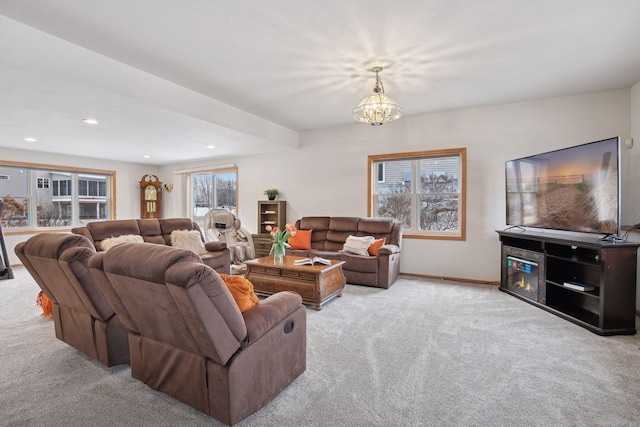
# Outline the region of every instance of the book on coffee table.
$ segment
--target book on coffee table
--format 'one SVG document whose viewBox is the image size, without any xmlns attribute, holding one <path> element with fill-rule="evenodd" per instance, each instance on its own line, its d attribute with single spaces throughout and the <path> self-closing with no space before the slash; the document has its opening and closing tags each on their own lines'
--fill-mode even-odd
<svg viewBox="0 0 640 427">
<path fill-rule="evenodd" d="M 317 263 L 327 265 L 331 265 L 331 261 L 327 259 L 319 257 L 318 257 L 311 258 L 306 258 L 298 260 L 293 260 L 293 265 L 313 265 Z"/>
</svg>

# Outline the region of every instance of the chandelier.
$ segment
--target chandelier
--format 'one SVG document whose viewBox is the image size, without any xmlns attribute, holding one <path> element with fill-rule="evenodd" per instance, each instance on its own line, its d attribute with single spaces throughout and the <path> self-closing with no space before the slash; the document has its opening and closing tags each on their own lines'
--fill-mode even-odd
<svg viewBox="0 0 640 427">
<path fill-rule="evenodd" d="M 374 93 L 364 98 L 353 110 L 353 118 L 357 121 L 373 125 L 374 126 L 379 126 L 390 121 L 396 120 L 402 116 L 403 110 L 393 99 L 384 93 L 384 87 L 378 73 L 384 69 L 381 67 L 373 67 L 370 71 L 376 73 L 376 84 L 373 90 Z"/>
</svg>

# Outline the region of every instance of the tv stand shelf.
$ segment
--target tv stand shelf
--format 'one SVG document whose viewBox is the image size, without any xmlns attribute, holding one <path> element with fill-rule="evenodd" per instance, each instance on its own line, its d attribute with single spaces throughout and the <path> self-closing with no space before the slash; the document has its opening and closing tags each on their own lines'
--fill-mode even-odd
<svg viewBox="0 0 640 427">
<path fill-rule="evenodd" d="M 517 231 L 497 230 L 501 243 L 501 281 L 500 290 L 572 322 L 600 335 L 635 334 L 635 299 L 638 243 L 604 241 L 595 236 L 568 236 L 563 234 L 532 231 Z M 577 282 L 582 290 L 567 287 L 566 282 Z"/>
</svg>

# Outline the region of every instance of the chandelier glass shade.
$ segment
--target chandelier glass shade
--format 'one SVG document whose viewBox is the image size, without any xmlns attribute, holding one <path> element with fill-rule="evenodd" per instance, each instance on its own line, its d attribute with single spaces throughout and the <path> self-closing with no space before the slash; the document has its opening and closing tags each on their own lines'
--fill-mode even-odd
<svg viewBox="0 0 640 427">
<path fill-rule="evenodd" d="M 403 110 L 392 98 L 385 94 L 383 85 L 378 73 L 382 71 L 382 67 L 375 67 L 370 70 L 376 73 L 376 84 L 373 90 L 374 93 L 361 100 L 353 110 L 353 118 L 357 121 L 373 125 L 374 126 L 379 126 L 390 121 L 396 120 L 402 116 Z"/>
</svg>

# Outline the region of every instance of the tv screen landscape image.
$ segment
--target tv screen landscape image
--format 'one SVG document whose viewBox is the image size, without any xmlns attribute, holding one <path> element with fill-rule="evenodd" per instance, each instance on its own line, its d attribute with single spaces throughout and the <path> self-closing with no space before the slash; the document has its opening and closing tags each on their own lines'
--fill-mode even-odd
<svg viewBox="0 0 640 427">
<path fill-rule="evenodd" d="M 535 155 L 506 162 L 506 217 L 508 225 L 602 234 L 607 235 L 618 235 L 620 225 L 620 202 L 619 137 L 604 140 Z"/>
</svg>

